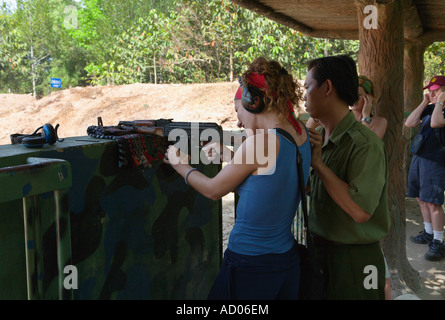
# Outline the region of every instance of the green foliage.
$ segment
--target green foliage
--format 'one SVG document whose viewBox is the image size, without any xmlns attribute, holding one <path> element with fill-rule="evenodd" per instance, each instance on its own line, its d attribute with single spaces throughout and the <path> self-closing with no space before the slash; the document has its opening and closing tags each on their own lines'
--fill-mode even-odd
<svg viewBox="0 0 445 320">
<path fill-rule="evenodd" d="M 84 0 L 80 2 L 49 0 L 18 0 L 18 9 L 14 12 L 3 10 L 1 27 L 15 31 L 6 35 L 0 45 L 0 81 L 0 91 L 10 90 L 14 92 L 30 92 L 34 82 L 38 96 L 44 94 L 49 85 L 50 76 L 62 78 L 63 87 L 89 84 L 94 85 L 123 84 L 139 82 L 162 83 L 182 83 L 232 81 L 240 75 L 248 63 L 260 55 L 280 62 L 290 71 L 300 78 L 305 75 L 305 63 L 310 59 L 327 54 L 348 52 L 355 54 L 358 47 L 341 40 L 329 41 L 309 38 L 296 31 L 278 24 L 252 12 L 239 7 L 226 0 L 169 0 L 165 1 L 145 0 Z M 65 28 L 66 6 L 74 6 L 77 24 L 75 28 Z M 34 58 L 30 56 L 30 42 L 33 43 Z M 34 12 L 38 5 L 39 18 Z"/>
<path fill-rule="evenodd" d="M 33 92 L 38 96 L 48 93 L 50 77 L 62 78 L 62 88 L 73 86 L 142 83 L 183 83 L 233 81 L 245 70 L 247 64 L 257 57 L 262 56 L 279 61 L 295 76 L 301 79 L 306 75 L 306 63 L 311 59 L 328 55 L 349 54 L 355 59 L 359 46 L 358 41 L 330 40 L 307 37 L 300 33 L 238 6 L 227 0 L 82 0 L 78 2 L 71 0 L 17 0 L 17 10 L 13 11 L 4 5 L 0 6 L 0 92 L 28 93 Z M 436 43 L 425 52 L 425 76 L 442 73 L 445 56 L 444 43 Z M 66 18 L 75 17 L 74 26 L 67 26 Z"/>
<path fill-rule="evenodd" d="M 427 48 L 424 54 L 425 71 L 424 72 L 424 82 L 427 84 L 432 77 L 436 75 L 445 75 L 445 67 L 444 63 L 445 59 L 445 42 L 435 42 Z"/>
<path fill-rule="evenodd" d="M 20 92 L 22 85 L 22 83 L 27 81 L 26 73 L 27 67 L 25 64 L 27 52 L 26 44 L 24 40 L 16 29 L 14 29 L 13 24 L 4 14 L 0 18 L 0 92 L 7 92 L 10 90 L 13 92 Z"/>
<path fill-rule="evenodd" d="M 155 9 L 151 10 L 146 18 L 139 18 L 137 22 L 134 26 L 114 37 L 114 46 L 111 50 L 109 59 L 99 67 L 90 65 L 90 70 L 95 72 L 89 74 L 92 84 L 104 83 L 119 84 L 141 82 L 153 82 L 157 83 L 157 70 L 160 66 L 159 57 L 167 57 L 167 51 L 170 44 L 167 27 L 166 18 L 162 13 L 157 13 Z"/>
<path fill-rule="evenodd" d="M 0 18 L 0 92 L 29 93 L 39 97 L 48 93 L 50 78 L 53 74 L 52 70 L 70 65 L 75 59 L 70 60 L 66 59 L 72 49 L 70 41 L 65 29 L 61 27 L 61 14 L 68 1 L 52 0 L 18 0 L 16 11 L 4 10 Z M 73 80 L 66 82 L 75 85 L 80 84 L 77 75 L 80 69 L 72 68 L 72 73 L 64 72 Z"/>
<path fill-rule="evenodd" d="M 100 25 L 106 22 L 106 20 L 99 6 L 99 0 L 84 0 L 83 3 L 84 7 L 78 10 L 78 24 L 77 28 L 70 29 L 69 32 L 70 36 L 75 40 L 77 46 L 84 49 L 91 51 L 95 50 L 97 47 L 97 43 L 103 41 L 99 32 Z"/>
</svg>

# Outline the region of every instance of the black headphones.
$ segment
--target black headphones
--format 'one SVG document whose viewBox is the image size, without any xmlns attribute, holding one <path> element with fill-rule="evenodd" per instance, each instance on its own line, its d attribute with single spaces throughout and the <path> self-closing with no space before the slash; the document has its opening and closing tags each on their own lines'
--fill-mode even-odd
<svg viewBox="0 0 445 320">
<path fill-rule="evenodd" d="M 248 111 L 255 114 L 259 113 L 263 111 L 265 107 L 264 98 L 264 94 L 262 90 L 250 84 L 246 85 L 241 81 L 241 78 L 239 78 L 239 82 L 242 90 L 241 102 L 244 108 Z"/>
<path fill-rule="evenodd" d="M 42 147 L 46 143 L 51 145 L 58 141 L 62 141 L 65 139 L 59 139 L 57 132 L 59 125 L 58 123 L 55 128 L 50 124 L 46 124 L 38 128 L 30 135 L 26 135 L 22 137 L 21 142 L 25 147 L 29 147 L 33 148 Z M 41 129 L 43 129 L 41 133 L 37 133 Z"/>
</svg>

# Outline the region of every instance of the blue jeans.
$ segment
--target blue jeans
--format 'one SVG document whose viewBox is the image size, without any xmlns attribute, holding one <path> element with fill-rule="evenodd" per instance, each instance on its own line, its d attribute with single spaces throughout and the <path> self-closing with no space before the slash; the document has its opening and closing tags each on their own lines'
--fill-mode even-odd
<svg viewBox="0 0 445 320">
<path fill-rule="evenodd" d="M 228 249 L 225 251 L 222 266 L 207 299 L 212 300 L 283 300 L 298 299 L 299 286 L 300 280 L 300 260 L 297 247 L 296 245 L 290 250 L 281 254 L 267 254 L 256 256 L 249 256 L 236 253 Z"/>
</svg>

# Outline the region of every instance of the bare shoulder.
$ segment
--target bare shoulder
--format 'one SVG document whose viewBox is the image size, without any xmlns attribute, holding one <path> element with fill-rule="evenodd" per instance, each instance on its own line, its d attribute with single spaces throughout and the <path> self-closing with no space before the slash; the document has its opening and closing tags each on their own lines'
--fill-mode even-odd
<svg viewBox="0 0 445 320">
<path fill-rule="evenodd" d="M 241 152 L 245 154 L 255 153 L 257 149 L 258 150 L 267 150 L 271 146 L 279 147 L 279 140 L 278 136 L 266 130 L 260 131 L 255 134 L 250 136 L 243 142 L 241 146 L 238 150 L 242 150 Z"/>
<path fill-rule="evenodd" d="M 308 138 L 307 128 L 304 123 L 300 120 L 298 120 L 299 123 L 302 130 L 301 134 L 297 134 L 297 138 L 296 141 L 299 146 L 300 146 L 305 143 Z"/>
</svg>

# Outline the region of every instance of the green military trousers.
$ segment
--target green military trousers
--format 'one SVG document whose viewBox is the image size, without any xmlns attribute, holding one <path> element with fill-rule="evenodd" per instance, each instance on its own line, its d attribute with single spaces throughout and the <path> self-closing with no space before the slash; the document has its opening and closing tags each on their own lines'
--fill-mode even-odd
<svg viewBox="0 0 445 320">
<path fill-rule="evenodd" d="M 326 299 L 331 300 L 385 300 L 385 295 L 384 291 L 385 283 L 385 264 L 382 251 L 378 242 L 370 244 L 340 244 L 327 242 L 315 245 L 315 252 L 316 258 L 323 267 L 327 278 L 327 284 Z"/>
</svg>

